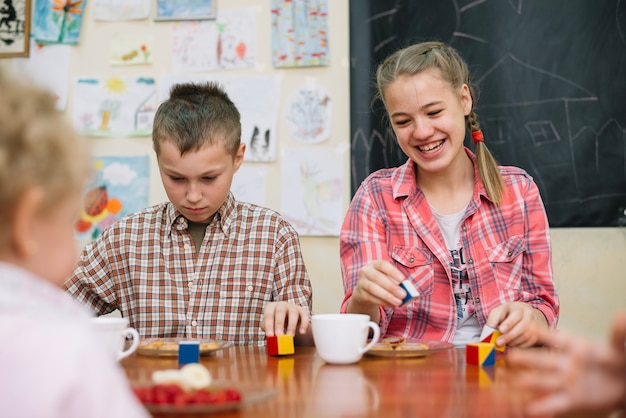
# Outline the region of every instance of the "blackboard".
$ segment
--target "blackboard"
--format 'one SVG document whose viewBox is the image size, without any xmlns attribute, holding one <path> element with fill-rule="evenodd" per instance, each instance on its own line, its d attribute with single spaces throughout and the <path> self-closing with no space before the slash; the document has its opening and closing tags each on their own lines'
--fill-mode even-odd
<svg viewBox="0 0 626 418">
<path fill-rule="evenodd" d="M 593 226 L 617 226 L 626 205 L 626 0 L 359 0 L 350 2 L 351 110 L 351 189 L 353 194 L 364 178 L 377 169 L 399 165 L 407 161 L 385 119 L 381 103 L 372 103 L 375 67 L 390 53 L 410 44 L 427 40 L 443 41 L 457 48 L 468 63 L 480 93 L 475 107 L 488 146 L 500 164 L 522 167 L 533 177 L 538 186 L 548 214 L 550 225 L 556 227 Z"/>
</svg>

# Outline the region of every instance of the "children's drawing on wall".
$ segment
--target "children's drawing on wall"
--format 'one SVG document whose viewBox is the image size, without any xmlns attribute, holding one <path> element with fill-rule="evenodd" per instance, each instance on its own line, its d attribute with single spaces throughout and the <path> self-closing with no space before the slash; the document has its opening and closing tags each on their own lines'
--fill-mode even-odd
<svg viewBox="0 0 626 418">
<path fill-rule="evenodd" d="M 214 19 L 216 16 L 216 0 L 156 0 L 156 7 L 154 20 L 193 20 Z"/>
<path fill-rule="evenodd" d="M 284 116 L 288 123 L 290 135 L 295 139 L 304 143 L 319 143 L 327 140 L 330 134 L 330 127 L 332 111 L 330 94 L 326 88 L 316 83 L 310 83 L 291 92 L 287 99 L 287 102 L 284 109 Z"/>
<path fill-rule="evenodd" d="M 322 66 L 328 65 L 328 24 L 327 19 L 328 11 L 327 0 L 272 0 L 271 7 L 272 31 L 272 52 L 273 66 L 277 68 L 291 67 Z"/>
<path fill-rule="evenodd" d="M 48 44 L 52 44 L 56 43 L 73 45 L 78 43 L 84 11 L 85 1 L 55 0 L 35 0 L 35 4 L 32 35 L 38 43 Z"/>
<path fill-rule="evenodd" d="M 256 11 L 252 9 L 221 11 L 216 21 L 198 21 L 178 22 L 172 26 L 172 52 L 173 68 L 176 73 L 196 72 L 212 70 L 240 68 L 254 68 L 257 63 Z"/>
<path fill-rule="evenodd" d="M 114 36 L 111 40 L 110 49 L 111 55 L 110 61 L 111 65 L 147 65 L 152 64 L 153 38 L 151 35 L 141 34 L 135 34 L 133 35 L 120 35 Z"/>
<path fill-rule="evenodd" d="M 183 82 L 201 82 L 214 81 L 220 83 L 236 106 L 241 114 L 242 132 L 241 140 L 247 147 L 245 158 L 245 162 L 267 162 L 276 160 L 276 149 L 279 100 L 281 96 L 280 87 L 281 76 L 252 76 L 244 75 L 240 76 L 202 75 L 168 75 L 162 77 L 159 84 L 159 98 L 164 101 L 169 95 L 169 90 L 173 84 Z"/>
<path fill-rule="evenodd" d="M 266 167 L 258 165 L 250 165 L 243 163 L 233 178 L 231 190 L 236 200 L 256 204 L 260 206 L 267 206 L 266 201 L 266 176 L 267 172 Z"/>
<path fill-rule="evenodd" d="M 139 20 L 146 19 L 149 17 L 151 0 L 93 0 L 93 16 L 96 21 L 116 21 Z"/>
<path fill-rule="evenodd" d="M 147 136 L 151 134 L 153 120 L 157 105 L 157 92 L 154 78 L 112 78 L 79 78 L 74 87 L 74 94 L 73 119 L 75 127 L 84 134 L 95 136 Z"/>
<path fill-rule="evenodd" d="M 310 149 L 289 149 L 284 152 L 281 165 L 282 179 L 281 213 L 292 223 L 300 235 L 331 236 L 338 236 L 343 216 L 343 153 L 324 148 L 320 149 Z"/>
<path fill-rule="evenodd" d="M 86 187 L 83 194 L 83 205 L 80 217 L 75 226 L 75 236 L 82 241 L 88 241 L 96 238 L 106 228 L 127 214 L 138 211 L 148 205 L 149 185 L 149 156 L 105 156 L 93 157 L 92 162 L 94 172 L 93 179 Z"/>
<path fill-rule="evenodd" d="M 71 45 L 39 45 L 32 38 L 31 41 L 29 58 L 17 58 L 13 59 L 13 73 L 17 76 L 21 77 L 51 92 L 54 96 L 57 109 L 61 111 L 66 109 L 69 84 L 69 79 L 66 74 L 69 74 Z"/>
<path fill-rule="evenodd" d="M 30 4 L 30 0 L 0 0 L 0 58 L 17 57 L 29 57 L 29 52 Z"/>
</svg>

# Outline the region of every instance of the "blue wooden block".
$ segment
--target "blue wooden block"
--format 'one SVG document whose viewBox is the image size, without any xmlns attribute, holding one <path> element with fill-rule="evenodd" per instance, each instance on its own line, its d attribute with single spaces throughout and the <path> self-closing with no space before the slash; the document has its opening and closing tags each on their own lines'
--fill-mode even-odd
<svg viewBox="0 0 626 418">
<path fill-rule="evenodd" d="M 407 294 L 406 296 L 403 300 L 401 306 L 403 306 L 419 296 L 420 294 L 419 292 L 412 283 L 408 280 L 405 280 L 399 284 L 405 290 Z"/>
<path fill-rule="evenodd" d="M 199 363 L 200 351 L 200 346 L 199 341 L 180 341 L 179 344 L 178 358 L 178 362 L 179 366 L 191 363 Z"/>
</svg>

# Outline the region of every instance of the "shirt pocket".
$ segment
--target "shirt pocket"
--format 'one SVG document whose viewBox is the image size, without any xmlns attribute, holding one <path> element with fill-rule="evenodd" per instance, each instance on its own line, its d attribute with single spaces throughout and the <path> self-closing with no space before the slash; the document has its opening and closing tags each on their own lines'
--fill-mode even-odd
<svg viewBox="0 0 626 418">
<path fill-rule="evenodd" d="M 526 251 L 526 246 L 522 235 L 518 235 L 508 238 L 507 240 L 488 250 L 488 259 L 491 265 L 495 280 L 499 287 L 505 289 L 519 289 L 521 285 L 521 281 L 523 270 L 523 255 Z"/>
<path fill-rule="evenodd" d="M 404 246 L 397 245 L 393 247 L 391 256 L 399 269 L 415 286 L 421 295 L 428 295 L 432 294 L 434 283 L 434 271 L 432 254 L 429 252 L 416 247 Z"/>
</svg>

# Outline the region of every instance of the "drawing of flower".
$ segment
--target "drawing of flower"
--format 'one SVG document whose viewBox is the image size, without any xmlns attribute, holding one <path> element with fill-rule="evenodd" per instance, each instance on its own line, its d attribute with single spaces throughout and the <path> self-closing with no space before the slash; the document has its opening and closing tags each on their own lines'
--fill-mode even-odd
<svg viewBox="0 0 626 418">
<path fill-rule="evenodd" d="M 76 28 L 73 27 L 80 24 L 80 20 L 70 20 L 71 14 L 79 15 L 83 12 L 80 7 L 82 3 L 82 0 L 78 1 L 74 1 L 52 0 L 52 10 L 62 13 L 62 20 L 60 25 L 60 29 L 58 41 L 59 43 L 63 41 L 63 38 L 66 32 L 70 32 Z"/>
<path fill-rule="evenodd" d="M 140 51 L 141 51 L 144 57 L 144 62 L 148 62 L 150 51 L 148 50 L 148 46 L 144 44 L 143 43 L 140 47 Z"/>
</svg>

